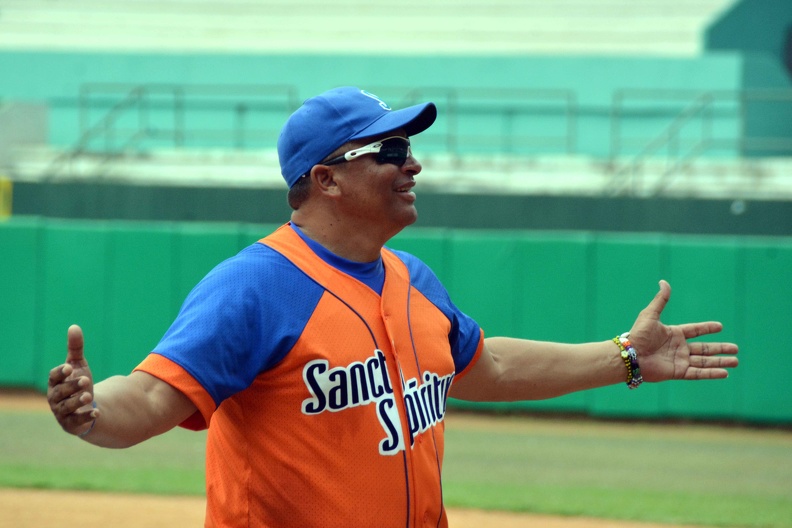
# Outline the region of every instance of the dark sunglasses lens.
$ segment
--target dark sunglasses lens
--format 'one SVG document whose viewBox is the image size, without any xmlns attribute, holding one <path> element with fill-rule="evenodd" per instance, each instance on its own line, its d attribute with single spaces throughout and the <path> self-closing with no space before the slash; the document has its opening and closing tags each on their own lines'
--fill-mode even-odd
<svg viewBox="0 0 792 528">
<path fill-rule="evenodd" d="M 378 154 L 376 159 L 378 163 L 389 163 L 401 166 L 405 163 L 409 153 L 409 143 L 406 139 L 402 139 L 390 139 L 384 142 Z"/>
</svg>

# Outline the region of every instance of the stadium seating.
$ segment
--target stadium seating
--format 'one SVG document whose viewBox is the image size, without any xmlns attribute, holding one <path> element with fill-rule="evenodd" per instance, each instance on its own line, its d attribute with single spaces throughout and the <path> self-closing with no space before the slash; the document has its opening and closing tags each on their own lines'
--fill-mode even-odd
<svg viewBox="0 0 792 528">
<path fill-rule="evenodd" d="M 781 110 L 764 102 L 741 102 L 745 88 L 790 87 L 782 69 L 765 57 L 748 57 L 738 51 L 710 53 L 703 49 L 707 28 L 740 0 L 519 0 L 431 1 L 406 0 L 398 5 L 350 0 L 329 3 L 316 0 L 74 0 L 66 3 L 43 0 L 4 0 L 0 10 L 0 98 L 40 100 L 49 109 L 49 144 L 0 150 L 0 170 L 23 182 L 62 177 L 179 185 L 281 186 L 272 147 L 286 107 L 270 113 L 265 137 L 246 142 L 245 153 L 221 143 L 175 150 L 179 145 L 151 138 L 177 113 L 162 97 L 145 95 L 132 99 L 125 114 L 104 119 L 136 86 L 179 86 L 288 84 L 294 101 L 336 84 L 358 83 L 400 105 L 411 100 L 401 87 L 410 86 L 441 105 L 443 117 L 421 140 L 420 151 L 426 168 L 424 184 L 439 189 L 514 193 L 771 197 L 787 196 L 787 161 L 769 161 L 764 157 L 741 158 L 754 143 L 779 144 L 778 150 L 759 153 L 788 157 L 792 99 L 781 99 Z M 228 120 L 189 106 L 191 125 Z M 93 90 L 94 100 L 83 96 L 98 83 L 125 85 L 125 92 Z M 127 138 L 96 157 L 95 146 Z M 106 132 L 94 128 L 105 120 Z"/>
<path fill-rule="evenodd" d="M 220 52 L 311 52 L 332 53 L 385 51 L 409 54 L 458 54 L 475 53 L 653 55 L 691 56 L 701 52 L 702 31 L 717 15 L 732 4 L 735 0 L 551 0 L 478 0 L 464 3 L 454 0 L 406 0 L 396 4 L 358 0 L 324 2 L 317 0 L 232 0 L 220 2 L 208 0 L 76 0 L 64 3 L 44 0 L 4 0 L 0 17 L 0 48 L 60 50 Z"/>
</svg>

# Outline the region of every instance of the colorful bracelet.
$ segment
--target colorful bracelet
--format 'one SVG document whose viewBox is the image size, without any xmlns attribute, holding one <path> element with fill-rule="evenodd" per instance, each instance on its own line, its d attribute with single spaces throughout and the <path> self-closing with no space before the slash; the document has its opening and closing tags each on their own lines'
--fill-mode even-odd
<svg viewBox="0 0 792 528">
<path fill-rule="evenodd" d="M 621 356 L 627 370 L 627 377 L 626 384 L 631 389 L 637 388 L 643 381 L 641 374 L 636 352 L 629 339 L 629 331 L 613 338 L 614 343 L 618 346 L 621 352 Z"/>
<path fill-rule="evenodd" d="M 89 434 L 93 429 L 96 423 L 96 418 L 94 418 L 88 430 L 84 431 L 84 432 L 77 435 L 78 438 L 83 438 Z M 97 406 L 96 401 L 92 401 L 92 405 L 95 410 Z"/>
<path fill-rule="evenodd" d="M 625 347 L 620 340 L 619 336 L 612 338 L 612 340 L 619 348 L 621 352 L 621 357 L 624 363 L 627 370 L 627 378 L 626 382 L 629 386 L 632 380 L 632 373 L 631 362 L 629 357 L 629 353 Z"/>
</svg>

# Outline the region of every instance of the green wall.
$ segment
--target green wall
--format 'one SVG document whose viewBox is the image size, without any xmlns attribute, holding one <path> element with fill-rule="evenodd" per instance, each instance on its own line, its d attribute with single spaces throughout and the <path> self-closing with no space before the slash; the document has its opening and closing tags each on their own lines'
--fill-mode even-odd
<svg viewBox="0 0 792 528">
<path fill-rule="evenodd" d="M 668 323 L 720 319 L 726 328 L 718 338 L 741 344 L 741 365 L 726 381 L 646 384 L 636 391 L 617 386 L 578 393 L 549 401 L 487 406 L 491 408 L 573 412 L 608 417 L 687 418 L 792 424 L 792 392 L 785 378 L 792 365 L 786 344 L 792 340 L 792 280 L 792 238 L 617 234 L 578 232 L 487 231 L 413 228 L 402 233 L 389 245 L 416 253 L 432 267 L 447 286 L 455 302 L 478 320 L 488 334 L 573 342 L 605 339 L 629 329 L 637 314 L 655 294 L 658 278 L 666 278 L 675 290 L 663 318 Z M 98 379 L 128 372 L 157 344 L 192 286 L 216 264 L 274 229 L 275 225 L 80 221 L 16 217 L 0 224 L 0 325 L 6 353 L 5 368 L 0 371 L 0 385 L 45 389 L 48 370 L 64 359 L 66 329 L 74 322 L 84 327 L 88 357 Z"/>
</svg>

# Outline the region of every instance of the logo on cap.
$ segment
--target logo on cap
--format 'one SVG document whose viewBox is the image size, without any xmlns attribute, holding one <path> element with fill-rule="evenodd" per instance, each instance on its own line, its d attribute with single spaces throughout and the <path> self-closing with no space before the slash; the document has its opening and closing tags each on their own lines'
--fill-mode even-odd
<svg viewBox="0 0 792 528">
<path fill-rule="evenodd" d="M 391 107 L 386 103 L 380 99 L 380 98 L 373 94 L 364 90 L 360 90 L 360 93 L 378 102 L 379 106 L 383 108 L 384 110 L 389 111 L 391 110 Z"/>
</svg>

